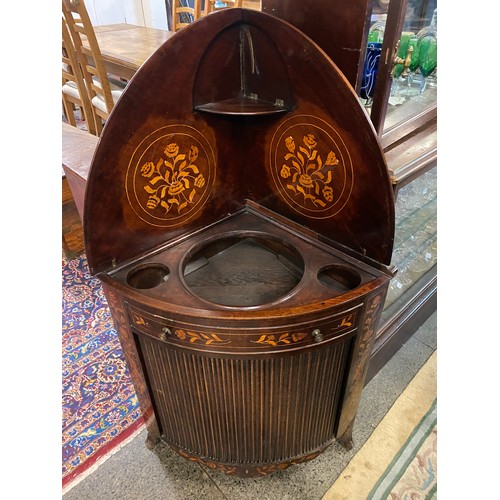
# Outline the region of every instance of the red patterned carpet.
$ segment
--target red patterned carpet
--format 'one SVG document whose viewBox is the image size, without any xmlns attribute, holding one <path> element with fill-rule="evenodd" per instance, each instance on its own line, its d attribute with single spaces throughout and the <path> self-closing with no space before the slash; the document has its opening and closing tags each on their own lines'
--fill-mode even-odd
<svg viewBox="0 0 500 500">
<path fill-rule="evenodd" d="M 99 280 L 90 276 L 85 255 L 72 260 L 63 260 L 62 271 L 62 403 L 62 466 L 63 488 L 68 488 L 74 480 L 108 455 L 143 425 L 143 421 L 137 399 L 114 325 Z"/>
</svg>

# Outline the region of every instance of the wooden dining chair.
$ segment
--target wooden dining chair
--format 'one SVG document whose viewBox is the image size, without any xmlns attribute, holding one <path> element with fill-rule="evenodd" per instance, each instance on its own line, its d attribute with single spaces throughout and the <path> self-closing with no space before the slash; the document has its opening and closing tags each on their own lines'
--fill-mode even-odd
<svg viewBox="0 0 500 500">
<path fill-rule="evenodd" d="M 197 20 L 201 17 L 201 0 L 193 0 L 193 7 L 190 6 L 187 0 L 172 0 L 172 24 L 171 31 L 177 32 L 179 30 Z"/>
<path fill-rule="evenodd" d="M 91 134 L 96 135 L 95 120 L 93 109 L 87 90 L 87 86 L 83 74 L 66 21 L 63 16 L 62 21 L 62 98 L 64 113 L 69 124 L 76 127 L 75 104 L 80 110 L 81 119 L 85 121 L 87 129 Z"/>
<path fill-rule="evenodd" d="M 205 13 L 208 14 L 229 8 L 241 8 L 244 0 L 205 0 L 206 4 Z"/>
<path fill-rule="evenodd" d="M 104 124 L 124 89 L 126 84 L 115 80 L 112 85 L 106 71 L 94 29 L 83 0 L 62 0 L 62 11 L 70 32 L 78 58 L 82 67 L 92 108 L 94 113 L 97 135 L 101 134 Z M 89 74 L 90 78 L 86 77 L 85 72 Z"/>
</svg>

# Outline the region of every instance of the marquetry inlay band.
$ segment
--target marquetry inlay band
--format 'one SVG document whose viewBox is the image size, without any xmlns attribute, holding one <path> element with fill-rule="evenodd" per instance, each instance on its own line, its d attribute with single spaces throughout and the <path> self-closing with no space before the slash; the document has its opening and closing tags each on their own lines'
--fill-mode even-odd
<svg viewBox="0 0 500 500">
<path fill-rule="evenodd" d="M 237 349 L 242 347 L 267 348 L 285 347 L 291 345 L 299 344 L 300 345 L 311 341 L 313 330 L 309 331 L 282 332 L 276 333 L 261 333 L 254 335 L 238 335 L 234 333 L 228 334 L 209 332 L 196 331 L 191 329 L 182 329 L 174 327 L 167 328 L 171 334 L 170 338 L 185 344 L 209 346 L 233 348 Z M 162 324 L 150 319 L 144 317 L 144 316 L 132 311 L 132 319 L 135 326 L 147 331 L 157 337 L 166 340 L 167 338 L 159 333 L 162 329 Z M 343 315 L 330 323 L 327 329 L 329 335 L 343 332 L 349 330 L 353 325 L 356 317 L 356 313 L 350 312 L 347 314 Z M 237 337 L 237 345 L 232 344 Z"/>
</svg>

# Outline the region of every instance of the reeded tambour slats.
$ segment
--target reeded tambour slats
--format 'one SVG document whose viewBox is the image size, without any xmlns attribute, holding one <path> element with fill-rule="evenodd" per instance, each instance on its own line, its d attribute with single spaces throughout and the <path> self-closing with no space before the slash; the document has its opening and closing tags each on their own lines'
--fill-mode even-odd
<svg viewBox="0 0 500 500">
<path fill-rule="evenodd" d="M 228 464 L 263 464 L 283 461 L 306 454 L 333 440 L 338 403 L 350 340 L 343 340 L 318 349 L 307 349 L 289 356 L 271 357 L 255 357 L 251 359 L 206 357 L 169 347 L 140 334 L 140 344 L 144 357 L 150 360 L 148 375 L 163 435 L 167 442 L 194 455 Z"/>
</svg>

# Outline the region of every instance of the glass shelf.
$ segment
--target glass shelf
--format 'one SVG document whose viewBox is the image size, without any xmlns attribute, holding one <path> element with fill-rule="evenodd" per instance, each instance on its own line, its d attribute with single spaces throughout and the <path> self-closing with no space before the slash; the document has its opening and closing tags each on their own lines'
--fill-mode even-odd
<svg viewBox="0 0 500 500">
<path fill-rule="evenodd" d="M 437 98 L 437 76 L 432 75 L 429 79 L 426 89 L 422 94 L 419 94 L 417 88 L 420 84 L 420 78 L 417 74 L 410 88 L 406 81 L 393 82 L 392 87 L 391 95 L 389 96 L 386 115 L 384 123 L 384 132 L 403 124 L 414 117 L 436 106 Z M 371 106 L 365 106 L 366 111 L 370 114 L 371 110 Z"/>
<path fill-rule="evenodd" d="M 398 269 L 398 273 L 391 281 L 385 305 L 386 309 L 397 300 L 406 292 L 426 273 L 437 263 L 437 182 L 437 167 L 435 167 L 400 189 L 396 205 L 396 225 L 394 249 L 391 264 Z"/>
<path fill-rule="evenodd" d="M 432 119 L 435 112 L 437 97 L 437 11 L 435 0 L 388 0 L 374 8 L 370 19 L 366 53 L 360 90 L 360 100 L 370 115 L 379 135 L 385 134 L 399 126 L 407 126 L 417 115 L 423 118 L 415 122 L 415 127 L 420 126 L 425 115 Z"/>
</svg>

